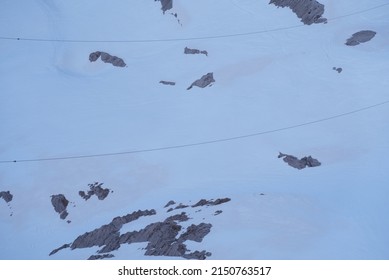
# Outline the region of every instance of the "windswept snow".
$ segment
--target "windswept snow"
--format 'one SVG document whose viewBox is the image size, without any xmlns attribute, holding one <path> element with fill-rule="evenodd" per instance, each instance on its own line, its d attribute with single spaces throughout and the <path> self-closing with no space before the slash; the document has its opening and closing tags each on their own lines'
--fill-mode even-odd
<svg viewBox="0 0 389 280">
<path fill-rule="evenodd" d="M 71 250 L 69 246 L 78 236 L 109 224 L 114 217 L 122 217 L 139 209 L 155 209 L 159 213 L 123 225 L 118 234 L 145 229 L 148 225 L 161 226 L 168 217 L 184 213 L 193 219 L 174 222 L 183 227 L 176 232 L 177 240 L 192 224 L 199 225 L 204 233 L 212 226 L 200 243 L 190 240 L 183 242 L 194 256 L 210 259 L 389 259 L 389 209 L 389 181 L 387 160 L 389 156 L 388 65 L 388 6 L 385 0 L 336 1 L 320 0 L 325 9 L 318 19 L 327 18 L 327 24 L 302 24 L 290 8 L 278 8 L 268 1 L 248 0 L 221 1 L 197 0 L 154 1 L 150 0 L 119 1 L 113 5 L 97 0 L 92 4 L 81 1 L 4 0 L 0 11 L 1 63 L 0 128 L 3 133 L 0 142 L 0 187 L 14 195 L 11 215 L 7 203 L 0 203 L 0 222 L 1 232 L 0 259 L 67 259 L 108 258 L 125 259 L 178 258 L 163 256 L 145 256 L 146 242 L 120 244 L 120 249 L 104 253 L 98 246 Z M 298 156 L 311 155 L 322 163 L 320 167 L 301 170 L 291 168 L 276 157 L 279 150 Z M 78 192 L 92 182 L 102 182 L 115 191 L 102 200 L 92 198 L 85 202 Z M 54 193 L 66 196 L 71 224 L 59 219 L 49 199 Z M 127 67 L 116 67 L 98 60 L 90 63 L 88 56 L 98 50 L 122 59 Z M 353 47 L 344 44 L 356 31 L 374 31 L 374 39 Z M 228 203 L 190 207 L 203 199 L 209 202 L 212 198 L 232 198 Z M 210 55 L 187 55 L 184 48 L 205 51 Z M 201 88 L 185 89 L 204 76 Z M 64 244 L 63 248 L 49 257 L 50 251 Z M 174 82 L 176 86 L 166 86 L 158 81 Z M 163 208 L 171 199 L 175 203 Z"/>
</svg>

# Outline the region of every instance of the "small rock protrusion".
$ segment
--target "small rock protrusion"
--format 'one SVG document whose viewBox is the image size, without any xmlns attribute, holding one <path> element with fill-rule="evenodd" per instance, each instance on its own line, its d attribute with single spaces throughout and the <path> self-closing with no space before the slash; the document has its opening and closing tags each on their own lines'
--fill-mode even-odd
<svg viewBox="0 0 389 280">
<path fill-rule="evenodd" d="M 169 85 L 173 86 L 177 83 L 170 81 L 160 80 L 162 81 L 158 82 L 164 85 Z"/>
<path fill-rule="evenodd" d="M 57 195 L 52 195 L 51 198 L 51 202 L 53 206 L 55 211 L 59 214 L 61 219 L 65 219 L 68 215 L 68 213 L 66 209 L 69 203 L 69 202 L 63 194 L 59 194 Z"/>
<path fill-rule="evenodd" d="M 193 82 L 187 89 L 188 90 L 189 90 L 194 86 L 201 87 L 199 88 L 204 88 L 208 86 L 211 86 L 215 81 L 212 71 L 211 73 L 207 73 L 207 74 L 202 76 L 201 78 Z"/>
<path fill-rule="evenodd" d="M 367 30 L 363 30 L 353 34 L 350 38 L 348 38 L 345 44 L 348 46 L 355 46 L 361 44 L 359 43 L 364 43 L 369 41 L 375 37 L 376 33 L 375 31 Z"/>
<path fill-rule="evenodd" d="M 184 52 L 184 54 L 203 54 L 207 56 L 208 56 L 208 52 L 205 50 L 199 51 L 201 50 L 196 49 L 192 49 L 187 47 L 185 47 Z"/>
<path fill-rule="evenodd" d="M 333 67 L 333 70 L 338 71 L 336 72 L 340 73 L 344 70 L 342 68 L 338 67 Z"/>
</svg>

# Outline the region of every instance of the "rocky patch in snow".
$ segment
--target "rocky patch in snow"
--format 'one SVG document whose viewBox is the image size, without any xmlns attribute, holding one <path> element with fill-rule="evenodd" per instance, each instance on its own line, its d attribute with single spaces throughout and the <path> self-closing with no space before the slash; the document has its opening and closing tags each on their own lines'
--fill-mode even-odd
<svg viewBox="0 0 389 280">
<path fill-rule="evenodd" d="M 112 258 L 115 256 L 112 254 L 104 254 L 102 255 L 93 255 L 88 258 L 88 260 L 96 260 L 107 259 Z"/>
<path fill-rule="evenodd" d="M 177 203 L 173 200 L 171 200 L 163 207 L 166 208 L 172 205 L 176 204 Z"/>
<path fill-rule="evenodd" d="M 13 216 L 12 208 L 10 204 L 10 203 L 13 199 L 13 195 L 9 192 L 11 191 L 0 191 L 0 198 L 1 198 L 6 202 L 8 206 L 11 211 L 10 216 Z"/>
<path fill-rule="evenodd" d="M 342 68 L 336 67 L 331 68 L 339 73 L 340 73 L 344 70 Z"/>
<path fill-rule="evenodd" d="M 271 0 L 269 4 L 273 4 L 277 6 L 282 8 L 287 7 L 291 9 L 301 20 L 304 24 L 309 25 L 316 23 L 326 23 L 327 19 L 322 17 L 325 9 L 324 5 L 314 0 Z"/>
<path fill-rule="evenodd" d="M 321 165 L 321 164 L 318 160 L 313 158 L 310 156 L 299 159 L 298 158 L 294 156 L 281 153 L 279 153 L 278 158 L 283 158 L 284 162 L 288 163 L 288 165 L 300 170 L 305 168 L 306 167 L 316 167 Z"/>
<path fill-rule="evenodd" d="M 69 203 L 69 202 L 63 194 L 58 194 L 56 195 L 52 195 L 51 198 L 51 202 L 53 206 L 55 211 L 60 214 L 60 218 L 63 219 L 64 219 L 68 216 L 67 207 Z"/>
<path fill-rule="evenodd" d="M 91 53 L 89 56 L 89 61 L 91 62 L 95 62 L 100 57 L 103 62 L 112 64 L 114 66 L 121 67 L 125 67 L 126 65 L 126 64 L 123 59 L 119 58 L 120 57 L 113 56 L 105 52 L 98 51 Z"/>
<path fill-rule="evenodd" d="M 192 224 L 186 228 L 179 223 L 187 222 L 190 219 L 185 211 L 178 214 L 172 215 L 158 222 L 151 223 L 141 229 L 122 233 L 121 230 L 123 226 L 142 217 L 156 215 L 156 210 L 139 210 L 124 216 L 115 217 L 111 222 L 100 227 L 94 230 L 83 234 L 79 236 L 72 242 L 53 250 L 49 255 L 55 254 L 61 250 L 69 248 L 72 250 L 95 247 L 100 247 L 96 255 L 89 256 L 89 259 L 97 259 L 110 258 L 114 257 L 111 253 L 120 248 L 122 244 L 130 244 L 148 242 L 144 249 L 147 256 L 174 256 L 189 259 L 205 259 L 212 254 L 206 250 L 198 251 L 192 251 L 187 248 L 186 241 L 202 242 L 205 236 L 211 232 L 212 224 L 203 222 L 198 224 Z M 218 205 L 231 199 L 217 199 L 215 200 L 201 200 L 191 207 L 196 207 L 212 205 Z M 177 203 L 173 201 L 169 201 L 165 206 L 166 208 Z M 222 213 L 219 210 L 218 214 Z M 185 205 L 180 203 L 179 205 Z"/>
<path fill-rule="evenodd" d="M 213 75 L 213 73 L 206 73 L 208 74 L 204 75 L 199 79 L 193 82 L 187 89 L 188 90 L 189 90 L 194 86 L 201 87 L 199 88 L 204 88 L 208 86 L 211 86 L 215 81 Z"/>
<path fill-rule="evenodd" d="M 7 203 L 11 202 L 13 198 L 13 195 L 9 192 L 11 191 L 1 191 L 0 194 L 0 198 L 1 198 Z"/>
<path fill-rule="evenodd" d="M 205 50 L 199 51 L 201 50 L 196 49 L 192 49 L 187 47 L 185 47 L 184 52 L 184 54 L 203 54 L 207 56 L 208 56 L 208 52 Z"/>
<path fill-rule="evenodd" d="M 158 82 L 164 85 L 170 85 L 174 86 L 176 83 L 175 82 L 160 80 L 162 81 Z"/>
<path fill-rule="evenodd" d="M 173 0 L 154 0 L 156 1 L 160 1 L 161 3 L 162 8 L 161 6 L 161 8 L 163 12 L 164 13 L 169 10 L 173 8 Z"/>
<path fill-rule="evenodd" d="M 215 200 L 210 200 L 202 199 L 195 204 L 191 206 L 193 207 L 206 206 L 213 206 L 222 204 L 230 201 L 232 199 L 228 198 L 219 198 Z"/>
<path fill-rule="evenodd" d="M 348 46 L 355 46 L 361 44 L 359 43 L 364 43 L 369 41 L 375 37 L 376 33 L 376 32 L 369 30 L 365 30 L 354 33 L 349 39 L 348 38 L 345 44 Z"/>
<path fill-rule="evenodd" d="M 106 188 L 102 188 L 103 183 L 96 182 L 92 184 L 88 184 L 89 189 L 87 192 L 83 191 L 79 191 L 79 194 L 83 199 L 87 200 L 91 198 L 91 196 L 95 195 L 97 196 L 99 200 L 103 200 L 107 197 L 110 192 L 110 189 Z"/>
</svg>

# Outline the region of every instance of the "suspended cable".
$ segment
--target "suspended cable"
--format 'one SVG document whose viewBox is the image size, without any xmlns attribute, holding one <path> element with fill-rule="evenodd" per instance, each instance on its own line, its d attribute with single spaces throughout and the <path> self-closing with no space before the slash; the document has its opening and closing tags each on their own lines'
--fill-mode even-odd
<svg viewBox="0 0 389 280">
<path fill-rule="evenodd" d="M 271 134 L 301 127 L 315 124 L 343 117 L 354 114 L 388 104 L 389 100 L 387 100 L 376 104 L 364 107 L 351 111 L 339 114 L 316 120 L 293 125 L 274 129 L 270 130 L 262 131 L 249 134 L 236 136 L 227 138 L 223 138 L 199 142 L 184 144 L 160 147 L 127 151 L 121 152 L 104 153 L 84 155 L 67 156 L 59 157 L 35 158 L 28 159 L 10 160 L 1 160 L 0 163 L 7 163 L 30 162 L 53 161 L 78 159 L 103 157 L 125 155 L 159 151 L 185 148 L 204 145 L 213 144 L 224 142 L 231 141 L 259 136 L 267 134 Z"/>
<path fill-rule="evenodd" d="M 41 42 L 51 42 L 74 43 L 145 43 L 164 42 L 206 40 L 246 36 L 267 33 L 299 28 L 305 26 L 304 24 L 295 25 L 289 26 L 257 31 L 240 33 L 229 34 L 208 36 L 195 37 L 177 38 L 153 39 L 146 39 L 124 40 L 94 40 L 72 39 L 59 39 L 39 38 L 17 37 L 12 37 L 0 36 L 0 40 L 28 41 Z M 369 8 L 351 13 L 332 18 L 326 21 L 332 21 L 364 13 L 384 7 L 389 5 L 389 3 L 385 3 L 380 5 Z"/>
</svg>

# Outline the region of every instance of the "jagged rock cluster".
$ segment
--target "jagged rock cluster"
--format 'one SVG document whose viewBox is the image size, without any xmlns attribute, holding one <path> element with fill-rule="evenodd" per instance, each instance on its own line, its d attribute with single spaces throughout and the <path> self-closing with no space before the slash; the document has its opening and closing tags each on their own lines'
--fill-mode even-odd
<svg viewBox="0 0 389 280">
<path fill-rule="evenodd" d="M 187 205 L 180 203 L 175 207 L 171 207 L 166 211 L 169 212 L 170 212 L 174 210 L 181 209 L 189 207 L 196 208 L 194 207 L 209 206 L 214 206 L 222 204 L 230 201 L 232 199 L 228 198 L 219 198 L 215 200 L 210 200 L 202 199 L 200 200 L 196 203 L 192 205 Z M 170 206 L 174 205 L 177 203 L 175 201 L 171 200 L 163 207 L 166 208 Z"/>
<path fill-rule="evenodd" d="M 187 47 L 185 47 L 184 52 L 184 54 L 203 54 L 207 56 L 208 56 L 208 52 L 205 50 L 199 51 L 201 50 L 196 49 L 192 49 Z"/>
<path fill-rule="evenodd" d="M 271 0 L 268 4 L 273 4 L 277 6 L 282 8 L 287 7 L 291 9 L 301 20 L 304 24 L 309 25 L 316 23 L 322 23 L 328 21 L 322 17 L 325 9 L 324 5 L 314 0 Z"/>
<path fill-rule="evenodd" d="M 55 211 L 60 214 L 60 218 L 63 219 L 64 219 L 68 216 L 67 207 L 69 203 L 69 202 L 63 194 L 58 194 L 56 195 L 52 195 L 51 198 L 51 202 L 53 206 Z"/>
<path fill-rule="evenodd" d="M 154 0 L 156 1 L 160 1 L 161 3 L 162 8 L 161 6 L 161 8 L 163 12 L 164 13 L 169 10 L 173 8 L 173 0 Z"/>
<path fill-rule="evenodd" d="M 299 159 L 298 158 L 294 156 L 281 153 L 279 153 L 278 158 L 283 158 L 284 162 L 288 163 L 288 165 L 300 170 L 305 168 L 306 167 L 316 167 L 321 165 L 321 164 L 318 160 L 313 158 L 310 156 Z"/>
<path fill-rule="evenodd" d="M 204 88 L 208 86 L 211 86 L 215 81 L 214 76 L 213 78 L 213 73 L 206 73 L 208 74 L 204 75 L 199 79 L 193 82 L 187 89 L 188 90 L 189 90 L 194 86 L 201 87 L 199 88 Z"/>
<path fill-rule="evenodd" d="M 84 199 L 87 200 L 92 197 L 91 196 L 95 195 L 97 196 L 99 200 L 103 200 L 107 197 L 110 192 L 110 189 L 106 188 L 102 188 L 103 183 L 96 182 L 92 184 L 88 184 L 89 188 L 91 189 L 86 192 L 84 191 L 79 191 L 79 195 Z"/>
<path fill-rule="evenodd" d="M 11 202 L 13 198 L 13 195 L 9 192 L 11 191 L 1 191 L 0 194 L 0 198 L 1 198 L 7 203 Z"/>
<path fill-rule="evenodd" d="M 102 255 L 93 255 L 88 258 L 88 260 L 96 260 L 107 259 L 112 258 L 115 256 L 112 254 L 104 254 Z"/>
<path fill-rule="evenodd" d="M 119 58 L 120 57 L 113 56 L 105 52 L 98 51 L 91 53 L 89 56 L 89 60 L 90 62 L 94 62 L 98 59 L 99 59 L 100 57 L 103 62 L 112 64 L 114 66 L 121 67 L 125 67 L 126 65 L 126 64 L 123 59 Z"/>
<path fill-rule="evenodd" d="M 13 195 L 9 192 L 11 191 L 0 191 L 0 198 L 1 198 L 6 202 L 8 206 L 11 211 L 10 216 L 13 216 L 12 208 L 10 204 L 10 203 L 13 199 Z"/>
<path fill-rule="evenodd" d="M 345 44 L 348 46 L 355 46 L 361 44 L 359 43 L 364 43 L 369 41 L 375 37 L 376 33 L 376 32 L 369 30 L 364 30 L 354 33 L 349 39 L 348 38 Z"/>
<path fill-rule="evenodd" d="M 188 221 L 190 219 L 185 212 L 172 215 L 161 221 L 152 223 L 146 226 L 142 229 L 122 233 L 121 230 L 124 225 L 143 217 L 157 215 L 156 210 L 152 209 L 150 210 L 139 210 L 127 215 L 115 217 L 111 222 L 91 231 L 78 236 L 73 242 L 65 244 L 53 250 L 49 255 L 53 255 L 64 249 L 71 249 L 71 250 L 95 247 L 101 247 L 96 253 L 88 258 L 92 260 L 115 257 L 111 253 L 120 248 L 122 244 L 129 244 L 147 242 L 145 249 L 145 255 L 152 256 L 173 256 L 182 257 L 188 259 L 205 259 L 212 254 L 206 250 L 198 251 L 190 251 L 184 241 L 190 240 L 197 242 L 202 242 L 205 236 L 211 231 L 212 225 L 209 223 L 192 224 L 185 229 L 180 223 Z M 228 202 L 229 198 L 221 198 L 214 200 L 210 200 L 202 199 L 190 207 L 213 206 Z M 177 204 L 173 201 L 169 201 L 164 208 Z M 214 215 L 218 215 L 223 212 L 219 209 Z"/>
</svg>

